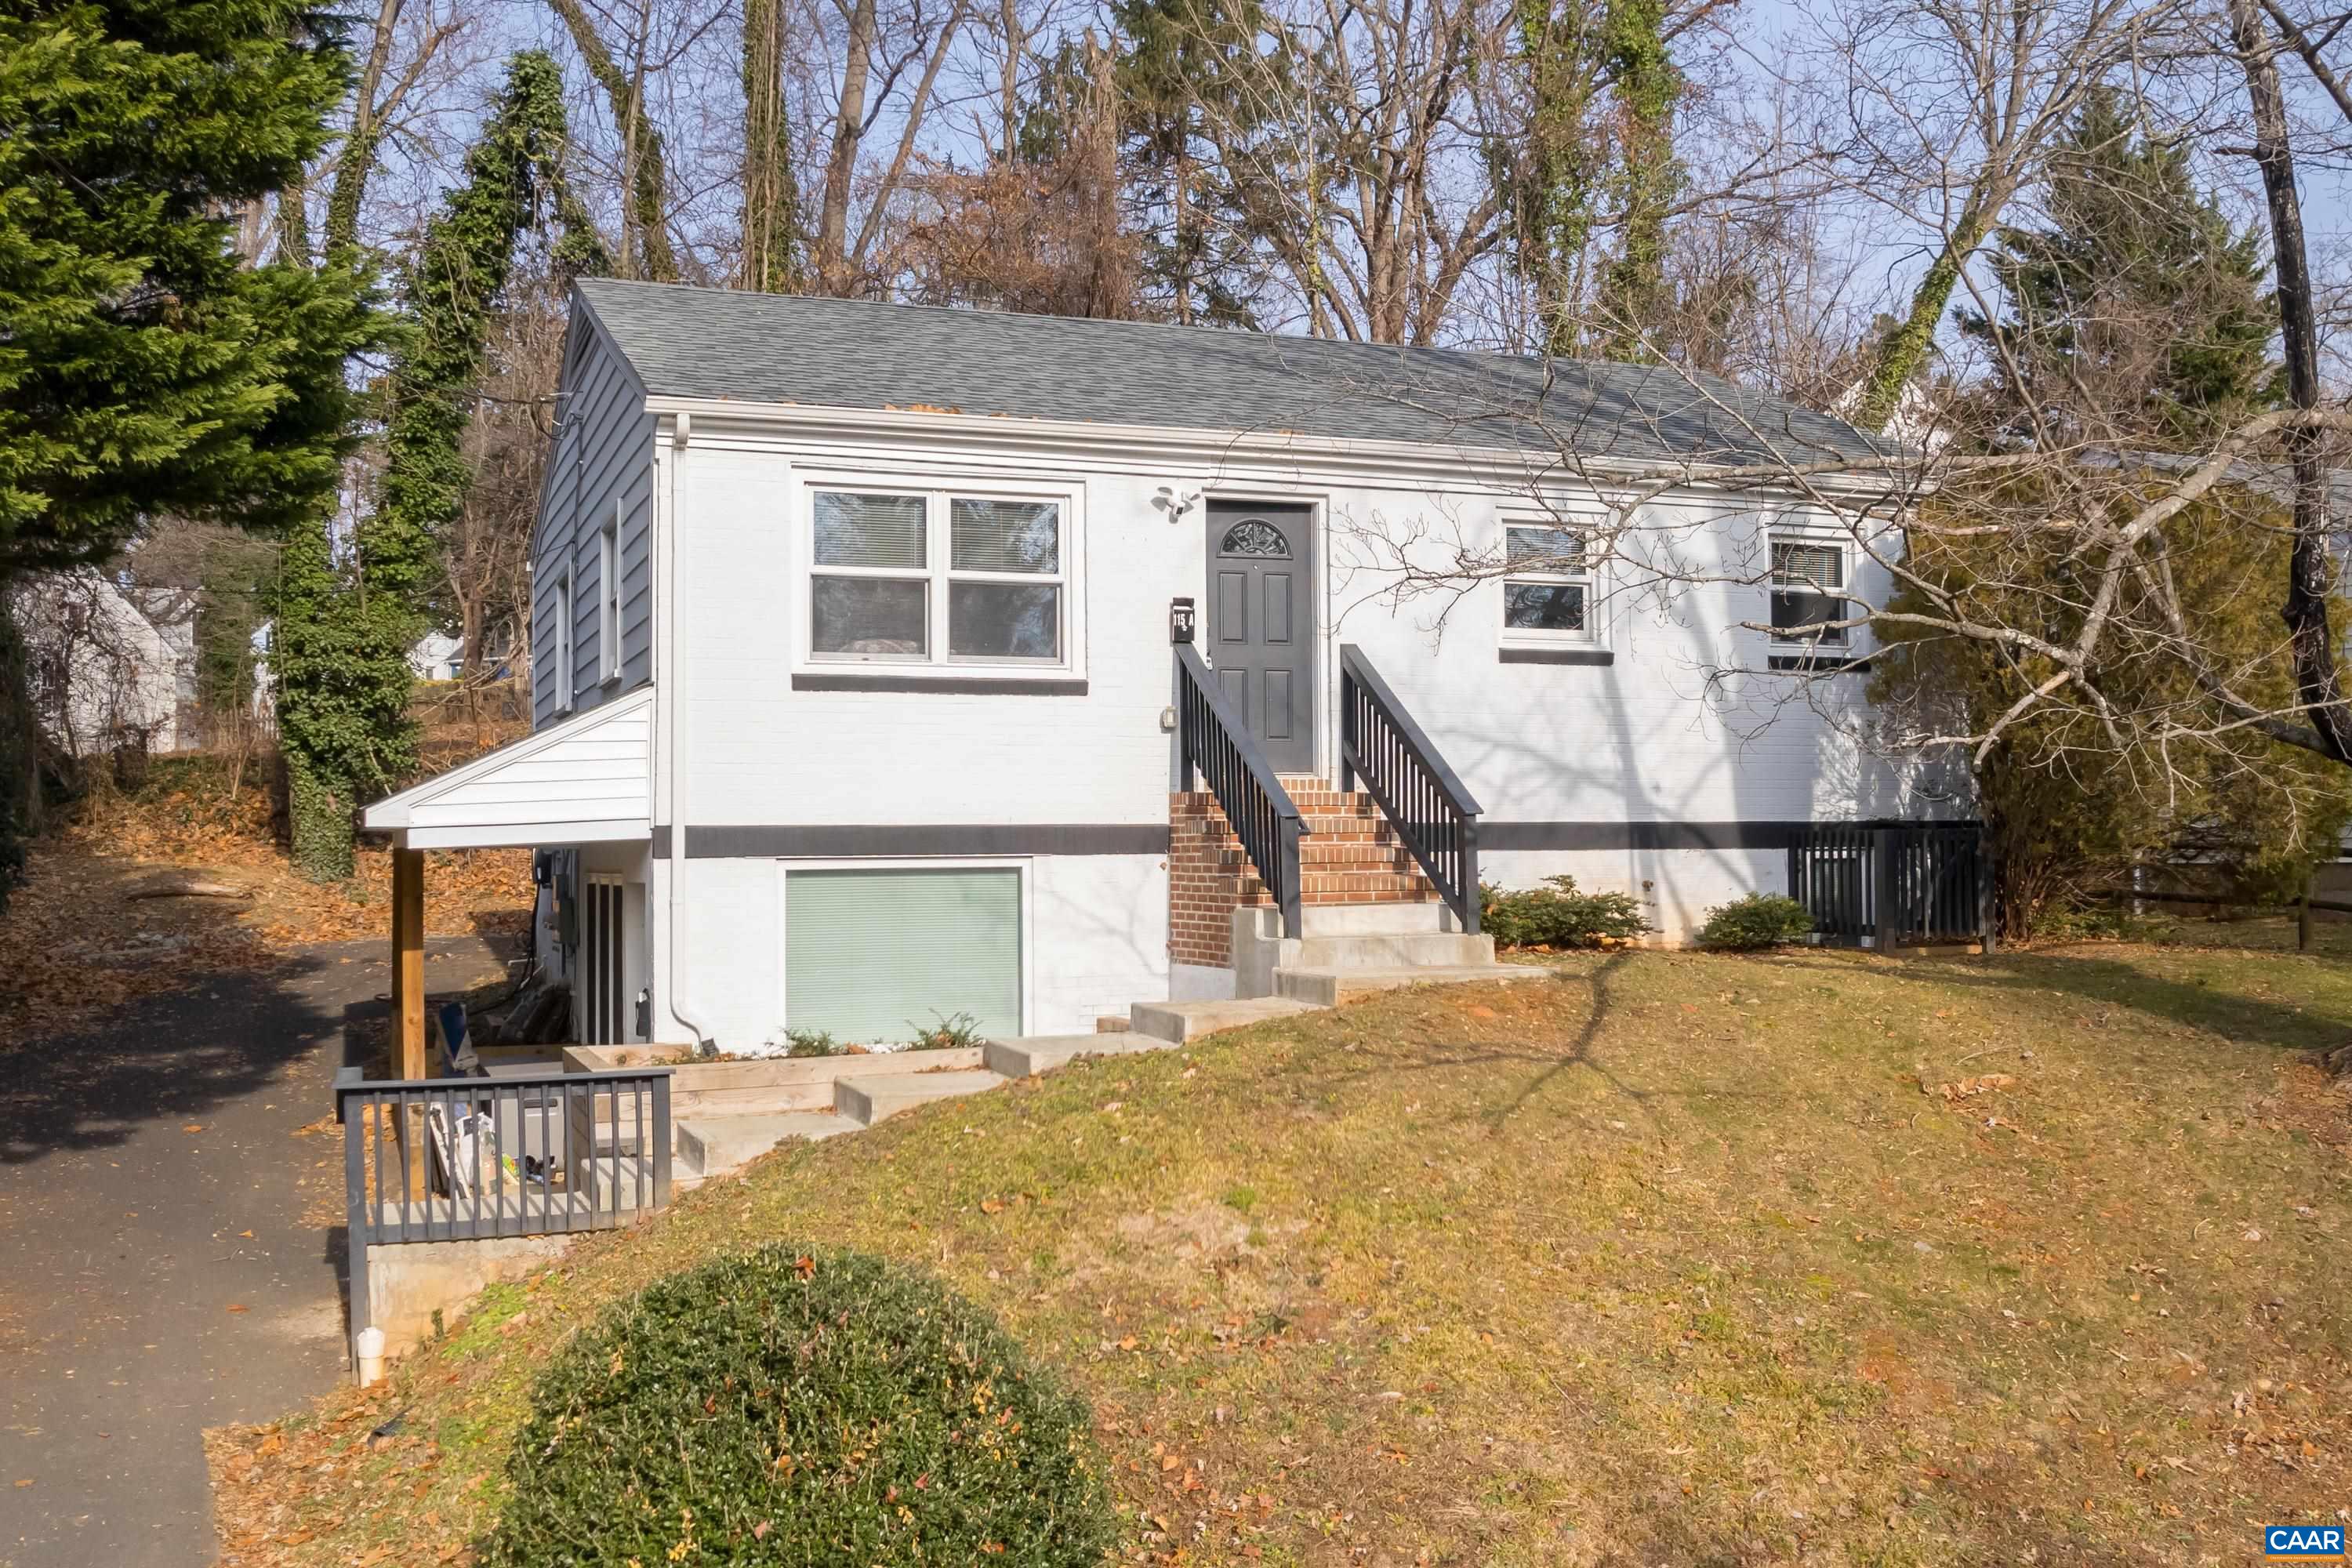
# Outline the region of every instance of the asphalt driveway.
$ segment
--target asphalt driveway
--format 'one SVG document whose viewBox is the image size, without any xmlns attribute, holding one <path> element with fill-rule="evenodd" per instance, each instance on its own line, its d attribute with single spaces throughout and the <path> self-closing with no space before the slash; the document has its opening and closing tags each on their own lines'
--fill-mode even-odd
<svg viewBox="0 0 2352 1568">
<path fill-rule="evenodd" d="M 344 1058 L 346 1023 L 374 1011 L 388 983 L 381 942 L 310 948 L 273 973 L 233 973 L 202 978 L 190 990 L 140 999 L 80 1036 L 24 1042 L 0 1056 L 0 1568 L 190 1568 L 217 1555 L 201 1433 L 209 1426 L 271 1418 L 328 1388 L 345 1373 L 340 1133 L 330 1125 L 332 1076 Z M 436 938 L 428 942 L 428 988 L 458 990 L 500 972 L 502 957 L 479 938 Z"/>
</svg>

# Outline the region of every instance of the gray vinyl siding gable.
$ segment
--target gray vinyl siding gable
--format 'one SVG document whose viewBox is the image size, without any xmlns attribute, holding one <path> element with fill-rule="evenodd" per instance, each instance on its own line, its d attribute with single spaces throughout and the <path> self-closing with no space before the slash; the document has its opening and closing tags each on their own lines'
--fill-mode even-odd
<svg viewBox="0 0 2352 1568">
<path fill-rule="evenodd" d="M 533 558 L 531 665 L 534 727 L 544 727 L 562 717 L 557 656 L 562 640 L 555 625 L 560 584 L 568 570 L 572 584 L 572 711 L 582 711 L 651 679 L 651 544 L 655 426 L 640 381 L 583 303 L 575 299 L 569 326 L 569 347 L 559 392 L 559 432 L 544 493 Z M 616 682 L 604 682 L 601 531 L 617 511 L 621 673 Z"/>
</svg>

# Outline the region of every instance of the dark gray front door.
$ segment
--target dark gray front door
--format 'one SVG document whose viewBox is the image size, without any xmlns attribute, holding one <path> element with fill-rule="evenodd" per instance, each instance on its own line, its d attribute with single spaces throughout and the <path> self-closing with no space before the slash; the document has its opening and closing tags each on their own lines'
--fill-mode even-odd
<svg viewBox="0 0 2352 1568">
<path fill-rule="evenodd" d="M 1285 774 L 1310 774 L 1315 767 L 1311 512 L 1307 507 L 1213 503 L 1208 510 L 1208 649 L 1225 695 L 1241 711 L 1269 762 Z"/>
</svg>

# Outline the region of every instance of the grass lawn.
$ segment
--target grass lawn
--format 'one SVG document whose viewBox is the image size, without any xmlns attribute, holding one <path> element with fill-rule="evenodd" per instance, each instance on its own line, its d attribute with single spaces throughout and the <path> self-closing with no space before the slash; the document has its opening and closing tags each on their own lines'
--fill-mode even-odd
<svg viewBox="0 0 2352 1568">
<path fill-rule="evenodd" d="M 2219 929 L 2234 946 L 2097 944 L 1983 959 L 1886 961 L 1822 952 L 1749 959 L 1632 952 L 1559 960 L 1552 983 L 1406 993 L 1153 1056 L 1101 1062 L 770 1158 L 635 1232 L 584 1241 L 555 1273 L 489 1294 L 468 1321 L 368 1394 L 343 1394 L 278 1426 L 215 1434 L 213 1452 L 227 1560 L 246 1564 L 457 1562 L 499 1502 L 503 1451 L 550 1343 L 618 1294 L 709 1254 L 772 1237 L 855 1244 L 926 1265 L 983 1303 L 1093 1397 L 1139 1561 L 1209 1564 L 2190 1563 L 2257 1560 L 2260 1523 L 2335 1518 L 2352 1499 L 2352 1318 L 2342 1294 L 2352 1223 L 2351 1110 L 2309 1058 L 2352 1037 L 2352 927 L 2323 927 L 2325 952 L 2298 956 L 2279 923 Z M 1990 1073 L 2015 1084 L 1951 1100 L 1927 1088 Z M 370 1441 L 370 1427 L 404 1410 L 398 1435 Z"/>
</svg>

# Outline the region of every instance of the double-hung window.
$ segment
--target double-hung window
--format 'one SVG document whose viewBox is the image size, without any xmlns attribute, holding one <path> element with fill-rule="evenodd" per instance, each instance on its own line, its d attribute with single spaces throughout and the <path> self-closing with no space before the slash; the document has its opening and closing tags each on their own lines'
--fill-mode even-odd
<svg viewBox="0 0 2352 1568">
<path fill-rule="evenodd" d="M 1776 644 L 1813 644 L 1843 649 L 1849 641 L 1847 627 L 1822 624 L 1852 618 L 1843 595 L 1846 584 L 1846 559 L 1843 548 L 1834 542 L 1779 537 L 1771 539 L 1770 623 Z"/>
<path fill-rule="evenodd" d="M 1067 502 L 1066 498 L 976 494 L 946 489 L 818 486 L 809 489 L 811 532 L 808 654 L 815 661 L 1057 666 L 1069 663 L 1071 597 Z"/>
<path fill-rule="evenodd" d="M 1588 642 L 1593 640 L 1591 537 L 1585 530 L 1547 522 L 1506 521 L 1504 528 L 1503 634 L 1506 641 L 1543 642 Z"/>
</svg>

